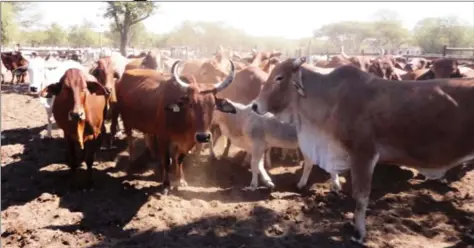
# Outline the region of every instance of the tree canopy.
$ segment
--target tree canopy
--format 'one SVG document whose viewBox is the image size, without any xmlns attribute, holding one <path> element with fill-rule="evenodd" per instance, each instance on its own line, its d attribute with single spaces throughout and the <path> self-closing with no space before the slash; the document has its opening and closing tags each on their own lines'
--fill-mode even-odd
<svg viewBox="0 0 474 248">
<path fill-rule="evenodd" d="M 127 46 L 130 41 L 131 32 L 131 28 L 135 25 L 148 18 L 155 13 L 155 12 L 160 6 L 153 2 L 121 2 L 109 1 L 107 7 L 103 16 L 113 20 L 112 31 L 119 34 L 120 40 L 120 50 L 123 55 L 126 55 L 126 50 Z M 137 35 L 139 29 L 135 29 L 135 35 Z"/>
<path fill-rule="evenodd" d="M 249 35 L 245 31 L 220 22 L 200 22 L 186 21 L 166 34 L 156 34 L 147 29 L 143 21 L 159 11 L 159 5 L 152 2 L 108 2 L 104 10 L 103 15 L 109 22 L 103 34 L 96 30 L 92 22 L 85 20 L 81 23 L 70 27 L 64 27 L 57 23 L 52 23 L 43 27 L 27 28 L 32 16 L 41 16 L 25 6 L 33 3 L 1 2 L 1 29 L 2 33 L 1 40 L 3 44 L 12 44 L 17 43 L 34 46 L 45 45 L 53 46 L 96 47 L 104 46 L 111 47 L 119 47 L 124 51 L 127 46 L 144 49 L 175 46 L 187 46 L 199 49 L 205 53 L 213 52 L 220 46 L 242 50 L 247 50 L 254 48 L 265 50 L 277 49 L 288 53 L 292 55 L 301 48 L 305 52 L 310 44 L 311 50 L 320 52 L 331 51 L 337 51 L 342 44 L 347 51 L 359 51 L 363 49 L 382 47 L 386 50 L 397 49 L 403 46 L 419 46 L 427 53 L 440 53 L 444 45 L 455 47 L 474 47 L 474 27 L 467 24 L 457 17 L 449 16 L 445 17 L 427 18 L 420 20 L 412 30 L 405 29 L 397 13 L 389 10 L 381 10 L 374 13 L 371 21 L 343 21 L 324 25 L 314 30 L 313 36 L 295 40 L 279 37 L 260 37 Z M 41 23 L 40 19 L 35 23 Z M 27 8 L 30 12 L 26 13 Z"/>
</svg>

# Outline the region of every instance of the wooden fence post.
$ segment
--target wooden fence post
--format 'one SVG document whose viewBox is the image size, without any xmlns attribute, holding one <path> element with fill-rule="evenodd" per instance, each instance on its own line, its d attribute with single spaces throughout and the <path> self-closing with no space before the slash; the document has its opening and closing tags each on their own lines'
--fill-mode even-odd
<svg viewBox="0 0 474 248">
<path fill-rule="evenodd" d="M 444 45 L 443 47 L 442 56 L 445 57 L 447 52 L 447 45 Z"/>
</svg>

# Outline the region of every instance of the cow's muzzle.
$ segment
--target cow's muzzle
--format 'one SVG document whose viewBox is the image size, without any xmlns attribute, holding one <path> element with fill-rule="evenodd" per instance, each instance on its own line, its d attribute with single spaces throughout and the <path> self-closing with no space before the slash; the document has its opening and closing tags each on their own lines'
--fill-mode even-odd
<svg viewBox="0 0 474 248">
<path fill-rule="evenodd" d="M 203 133 L 197 133 L 195 134 L 195 138 L 196 142 L 201 143 L 206 143 L 210 142 L 211 138 L 211 136 L 210 132 L 205 132 Z"/>
<path fill-rule="evenodd" d="M 85 115 L 83 111 L 79 111 L 81 112 L 69 112 L 68 118 L 70 121 L 74 121 L 85 120 Z"/>
</svg>

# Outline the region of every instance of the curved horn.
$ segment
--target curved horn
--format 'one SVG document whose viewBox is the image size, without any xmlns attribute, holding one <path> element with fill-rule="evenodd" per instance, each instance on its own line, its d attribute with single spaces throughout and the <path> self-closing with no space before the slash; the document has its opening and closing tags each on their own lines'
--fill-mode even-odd
<svg viewBox="0 0 474 248">
<path fill-rule="evenodd" d="M 340 49 L 340 53 L 343 58 L 348 59 L 351 57 L 349 56 L 346 54 L 345 54 L 344 50 L 344 46 L 341 45 Z"/>
<path fill-rule="evenodd" d="M 228 76 L 222 82 L 214 84 L 214 92 L 217 93 L 217 92 L 221 91 L 229 86 L 233 81 L 235 72 L 235 68 L 234 64 L 230 59 L 229 61 L 231 66 L 231 70 Z"/>
<path fill-rule="evenodd" d="M 185 89 L 189 87 L 189 85 L 180 79 L 180 77 L 177 72 L 177 70 L 178 64 L 182 61 L 178 60 L 174 62 L 171 68 L 171 71 L 175 79 L 175 80 L 178 84 L 180 86 Z"/>
</svg>

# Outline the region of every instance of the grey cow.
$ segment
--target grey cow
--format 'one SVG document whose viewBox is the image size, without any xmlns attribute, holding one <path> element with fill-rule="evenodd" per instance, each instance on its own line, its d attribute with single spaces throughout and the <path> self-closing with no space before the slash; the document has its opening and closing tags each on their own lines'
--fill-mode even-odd
<svg viewBox="0 0 474 248">
<path fill-rule="evenodd" d="M 249 153 L 251 157 L 251 166 L 252 178 L 249 189 L 254 191 L 258 186 L 258 174 L 261 174 L 264 183 L 268 188 L 273 188 L 274 184 L 264 168 L 263 163 L 263 158 L 265 151 L 272 147 L 276 147 L 288 149 L 298 149 L 298 140 L 296 128 L 293 125 L 279 121 L 273 114 L 268 113 L 264 115 L 260 115 L 251 110 L 251 105 L 245 105 L 228 100 L 227 101 L 235 107 L 237 113 L 225 113 L 215 110 L 213 122 L 218 125 L 221 130 L 223 135 L 230 139 L 233 144 Z M 301 189 L 306 186 L 313 164 L 305 156 L 303 173 L 297 186 Z M 331 176 L 332 186 L 333 190 L 340 190 L 340 185 L 338 175 L 334 172 Z"/>
</svg>

